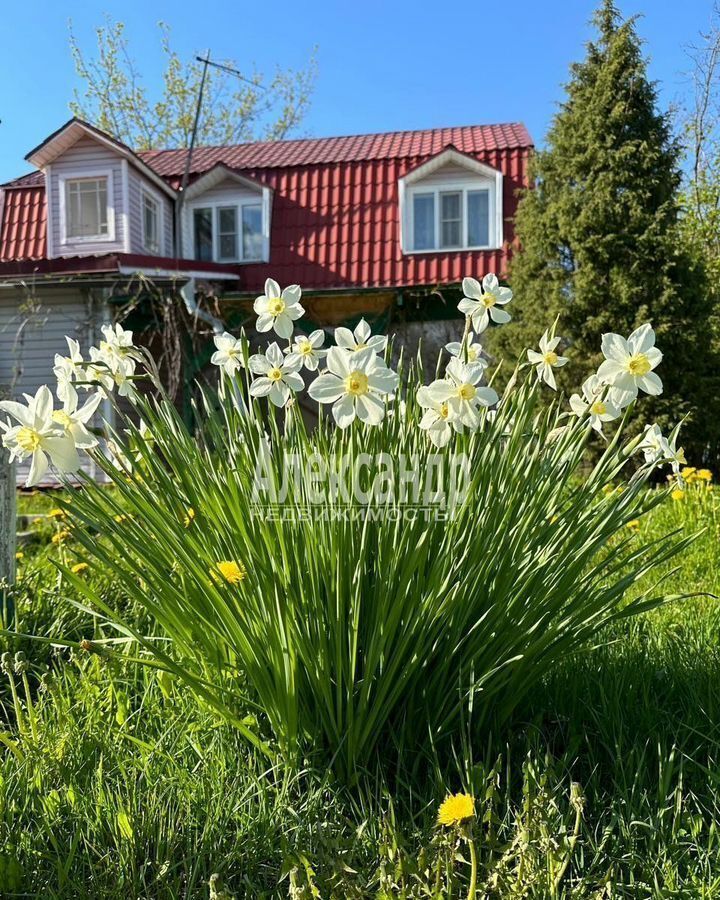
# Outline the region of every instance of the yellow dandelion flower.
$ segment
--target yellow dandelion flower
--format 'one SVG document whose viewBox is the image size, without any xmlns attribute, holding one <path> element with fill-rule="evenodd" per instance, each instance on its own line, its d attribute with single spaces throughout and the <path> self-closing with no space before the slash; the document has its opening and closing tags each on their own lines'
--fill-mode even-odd
<svg viewBox="0 0 720 900">
<path fill-rule="evenodd" d="M 697 471 L 696 467 L 684 467 L 681 471 L 681 478 L 686 481 L 691 482 L 693 481 L 696 475 Z"/>
<path fill-rule="evenodd" d="M 626 526 L 627 528 L 634 531 L 639 530 L 640 526 L 640 521 L 637 519 L 627 521 Z"/>
<path fill-rule="evenodd" d="M 607 496 L 613 493 L 615 488 L 612 484 L 605 484 L 602 489 L 602 493 Z"/>
<path fill-rule="evenodd" d="M 247 576 L 247 571 L 244 565 L 236 561 L 217 561 L 215 569 L 210 572 L 216 579 L 220 577 L 230 584 L 237 584 L 243 581 Z"/>
<path fill-rule="evenodd" d="M 187 511 L 186 515 L 184 519 L 184 525 L 187 529 L 191 525 L 195 518 L 196 514 L 194 509 L 191 506 Z"/>
<path fill-rule="evenodd" d="M 713 476 L 712 472 L 708 469 L 699 469 L 696 473 L 697 479 L 702 480 L 708 482 L 712 480 Z"/>
<path fill-rule="evenodd" d="M 74 574 L 81 574 L 89 569 L 89 564 L 85 562 L 79 562 L 71 567 L 71 572 Z"/>
<path fill-rule="evenodd" d="M 437 821 L 439 825 L 449 826 L 458 825 L 467 820 L 473 818 L 475 814 L 474 805 L 474 799 L 471 795 L 464 793 L 458 793 L 447 797 L 439 807 Z"/>
<path fill-rule="evenodd" d="M 15 553 L 15 558 L 18 562 L 19 561 L 23 559 L 25 554 L 21 551 L 19 551 Z"/>
<path fill-rule="evenodd" d="M 66 513 L 64 509 L 58 508 L 53 508 L 47 513 L 47 517 L 55 519 L 66 518 Z"/>
<path fill-rule="evenodd" d="M 61 530 L 52 535 L 52 542 L 57 545 L 63 543 L 71 537 L 70 531 L 66 530 Z"/>
<path fill-rule="evenodd" d="M 120 523 L 125 522 L 128 518 L 129 517 L 125 514 L 118 514 L 114 516 L 114 518 L 115 522 Z"/>
<path fill-rule="evenodd" d="M 671 493 L 671 497 L 673 501 L 680 501 L 684 500 L 685 496 L 685 491 L 679 488 L 675 488 Z"/>
</svg>

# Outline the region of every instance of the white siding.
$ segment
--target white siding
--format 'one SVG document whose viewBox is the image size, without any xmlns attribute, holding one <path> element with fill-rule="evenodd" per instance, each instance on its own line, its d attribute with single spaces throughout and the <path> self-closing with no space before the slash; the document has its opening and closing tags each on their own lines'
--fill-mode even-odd
<svg viewBox="0 0 720 900">
<path fill-rule="evenodd" d="M 52 388 L 54 384 L 53 362 L 55 353 L 67 354 L 66 335 L 79 341 L 84 355 L 90 345 L 97 342 L 100 326 L 105 321 L 107 313 L 105 306 L 98 303 L 94 308 L 78 289 L 66 288 L 54 289 L 46 288 L 33 299 L 34 310 L 29 312 L 27 295 L 20 290 L 0 289 L 0 395 L 20 398 L 23 393 L 34 394 L 40 386 L 47 384 Z M 17 465 L 18 485 L 25 482 L 30 463 Z M 92 472 L 89 462 L 85 471 Z"/>
<path fill-rule="evenodd" d="M 82 138 L 64 153 L 53 161 L 49 169 L 49 205 L 48 228 L 53 230 L 49 241 L 53 257 L 84 255 L 97 255 L 115 252 L 126 252 L 125 242 L 127 230 L 126 213 L 123 193 L 125 168 L 121 156 L 91 138 Z M 61 241 L 61 195 L 63 178 L 82 177 L 100 170 L 109 170 L 112 174 L 112 196 L 107 200 L 114 213 L 115 240 L 87 241 Z"/>
<path fill-rule="evenodd" d="M 163 194 L 132 166 L 128 166 L 129 208 L 130 242 L 130 253 L 146 255 L 150 253 L 144 245 L 143 238 L 141 195 L 143 187 L 146 187 L 151 196 L 158 200 L 162 209 L 160 226 L 161 232 L 161 241 L 160 252 L 156 255 L 169 257 L 173 256 L 173 220 L 174 208 L 169 198 Z"/>
<path fill-rule="evenodd" d="M 449 164 L 437 170 L 419 181 L 414 183 L 412 187 L 442 187 L 444 184 L 471 183 L 476 179 L 480 184 L 487 180 L 475 175 L 467 169 L 456 165 Z"/>
</svg>

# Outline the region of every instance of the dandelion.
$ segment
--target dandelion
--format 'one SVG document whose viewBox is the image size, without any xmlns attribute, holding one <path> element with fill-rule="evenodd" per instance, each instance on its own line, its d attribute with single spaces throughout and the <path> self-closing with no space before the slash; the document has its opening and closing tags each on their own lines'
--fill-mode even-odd
<svg viewBox="0 0 720 900">
<path fill-rule="evenodd" d="M 56 519 L 61 519 L 66 517 L 66 511 L 61 508 L 53 508 L 46 514 L 47 518 Z"/>
<path fill-rule="evenodd" d="M 211 570 L 211 574 L 215 580 L 219 580 L 220 577 L 230 584 L 238 584 L 247 578 L 247 571 L 244 565 L 240 562 L 229 560 L 225 560 L 216 562 L 215 570 Z"/>
<path fill-rule="evenodd" d="M 686 482 L 691 483 L 697 477 L 696 475 L 697 469 L 694 467 L 684 467 L 680 473 L 681 478 Z"/>
<path fill-rule="evenodd" d="M 187 511 L 185 516 L 183 520 L 185 528 L 189 528 L 192 523 L 195 519 L 196 515 L 194 508 L 190 507 Z"/>
<path fill-rule="evenodd" d="M 552 369 L 564 366 L 568 360 L 564 357 L 558 355 L 556 349 L 562 338 L 555 336 L 551 337 L 546 329 L 539 342 L 539 352 L 532 350 L 527 351 L 529 361 L 536 369 L 538 380 L 543 381 L 554 390 L 558 390 Z"/>
<path fill-rule="evenodd" d="M 472 323 L 475 333 L 479 334 L 486 330 L 491 320 L 497 324 L 503 324 L 510 321 L 511 317 L 505 310 L 500 308 L 512 300 L 512 291 L 508 288 L 500 286 L 497 277 L 493 274 L 488 274 L 483 278 L 482 287 L 476 279 L 469 277 L 463 278 L 462 287 L 464 297 L 458 305 L 458 310 L 471 318 Z"/>
<path fill-rule="evenodd" d="M 303 316 L 304 310 L 300 303 L 301 295 L 301 288 L 297 285 L 291 285 L 282 290 L 275 280 L 268 278 L 265 283 L 264 294 L 257 297 L 254 303 L 254 310 L 258 317 L 256 324 L 257 332 L 266 332 L 273 329 L 280 338 L 289 339 L 292 335 L 294 327 L 293 322 Z"/>
<path fill-rule="evenodd" d="M 68 529 L 64 529 L 56 532 L 52 537 L 52 543 L 59 545 L 67 541 L 71 537 L 71 533 Z"/>
<path fill-rule="evenodd" d="M 20 561 L 25 558 L 23 557 L 25 556 L 24 552 L 20 551 L 19 551 L 15 553 L 15 557 L 16 561 Z"/>
<path fill-rule="evenodd" d="M 711 471 L 707 469 L 699 469 L 696 473 L 696 478 L 702 481 L 710 482 L 713 478 L 713 475 Z"/>
<path fill-rule="evenodd" d="M 464 793 L 458 793 L 453 795 L 449 795 L 439 807 L 437 821 L 439 825 L 448 827 L 457 826 L 468 820 L 473 818 L 475 814 L 474 803 L 474 799 L 471 795 Z"/>
<path fill-rule="evenodd" d="M 85 562 L 79 562 L 71 567 L 71 572 L 74 574 L 81 574 L 89 569 L 89 564 Z"/>
<path fill-rule="evenodd" d="M 637 518 L 626 522 L 626 527 L 630 530 L 635 531 L 639 530 L 640 526 L 640 522 Z"/>
<path fill-rule="evenodd" d="M 684 500 L 685 496 L 685 491 L 680 488 L 676 488 L 672 490 L 671 495 L 672 500 L 678 502 Z"/>
<path fill-rule="evenodd" d="M 114 521 L 117 523 L 121 523 L 129 519 L 127 514 L 116 514 L 114 517 Z"/>
</svg>

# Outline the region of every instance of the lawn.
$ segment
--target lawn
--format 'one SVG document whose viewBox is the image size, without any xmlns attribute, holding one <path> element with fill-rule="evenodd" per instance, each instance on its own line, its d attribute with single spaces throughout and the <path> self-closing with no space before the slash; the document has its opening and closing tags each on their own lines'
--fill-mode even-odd
<svg viewBox="0 0 720 900">
<path fill-rule="evenodd" d="M 167 675 L 101 654 L 18 638 L 7 643 L 1 699 L 4 719 L 0 768 L 0 884 L 4 896 L 63 898 L 133 898 L 224 897 L 216 872 L 231 897 L 465 897 L 471 867 L 466 843 L 436 824 L 438 806 L 448 792 L 467 790 L 476 798 L 473 837 L 478 856 L 478 897 L 720 897 L 720 603 L 718 490 L 692 485 L 681 500 L 666 502 L 630 530 L 640 539 L 675 529 L 702 533 L 666 573 L 665 592 L 701 596 L 679 600 L 604 632 L 597 644 L 556 665 L 502 733 L 490 734 L 467 722 L 451 753 L 428 752 L 364 775 L 355 786 L 340 785 L 311 757 L 292 775 L 279 763 L 271 764 Z M 19 632 L 78 641 L 101 637 L 103 627 L 76 604 L 75 590 L 51 563 L 76 564 L 78 549 L 70 539 L 25 546 L 13 595 Z M 147 633 L 153 626 L 114 585 L 111 573 L 89 569 L 80 574 L 94 582 L 104 598 Z M 21 511 L 49 513 L 56 504 L 51 495 L 23 495 Z M 63 531 L 62 520 L 49 517 L 39 525 L 46 538 Z"/>
</svg>

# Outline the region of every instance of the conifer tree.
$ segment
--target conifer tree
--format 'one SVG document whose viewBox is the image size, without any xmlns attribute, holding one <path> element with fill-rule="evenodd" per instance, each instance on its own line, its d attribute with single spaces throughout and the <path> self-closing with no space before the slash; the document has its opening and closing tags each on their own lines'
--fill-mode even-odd
<svg viewBox="0 0 720 900">
<path fill-rule="evenodd" d="M 558 333 L 567 338 L 567 348 L 560 347 L 571 360 L 559 373 L 559 386 L 569 394 L 601 363 L 600 344 L 604 331 L 627 335 L 642 322 L 651 321 L 665 359 L 658 370 L 665 387 L 663 397 L 641 403 L 637 427 L 649 417 L 665 427 L 690 413 L 681 438 L 695 462 L 717 460 L 720 431 L 719 371 L 706 324 L 712 307 L 702 271 L 684 245 L 678 224 L 680 175 L 678 143 L 673 139 L 668 116 L 658 111 L 656 88 L 649 80 L 633 18 L 623 22 L 612 0 L 604 0 L 594 19 L 598 37 L 588 45 L 586 60 L 572 66 L 566 97 L 550 128 L 546 148 L 535 155 L 532 168 L 534 186 L 523 195 L 515 223 L 520 247 L 511 264 L 510 281 L 515 295 L 513 324 L 494 330 L 488 337 L 489 348 L 495 355 L 514 358 L 559 317 Z"/>
</svg>

